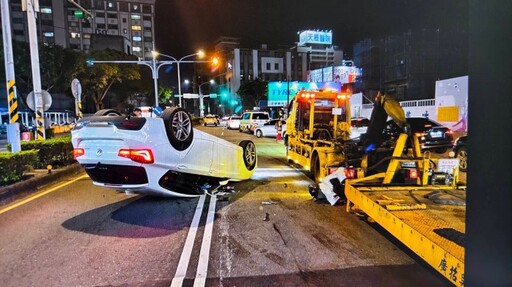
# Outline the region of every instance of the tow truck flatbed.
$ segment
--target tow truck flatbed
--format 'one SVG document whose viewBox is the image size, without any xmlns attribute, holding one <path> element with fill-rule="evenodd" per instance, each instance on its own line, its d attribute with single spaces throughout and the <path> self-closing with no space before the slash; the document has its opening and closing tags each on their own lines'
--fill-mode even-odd
<svg viewBox="0 0 512 287">
<path fill-rule="evenodd" d="M 381 178 L 385 175 L 381 174 L 357 180 L 347 180 L 345 190 L 347 201 L 347 211 L 352 212 L 362 211 L 419 256 L 456 286 L 464 286 L 464 251 L 465 217 L 466 209 L 465 205 L 466 193 L 465 189 L 461 189 L 453 186 L 437 186 L 433 185 L 419 186 L 382 185 Z"/>
</svg>

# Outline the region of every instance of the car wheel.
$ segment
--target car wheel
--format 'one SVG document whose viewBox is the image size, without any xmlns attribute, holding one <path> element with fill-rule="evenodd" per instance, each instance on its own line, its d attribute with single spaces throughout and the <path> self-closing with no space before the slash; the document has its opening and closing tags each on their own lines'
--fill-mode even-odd
<svg viewBox="0 0 512 287">
<path fill-rule="evenodd" d="M 98 111 L 92 116 L 121 116 L 121 114 L 117 111 L 113 109 L 103 109 Z"/>
<path fill-rule="evenodd" d="M 258 138 L 261 138 L 263 136 L 262 131 L 258 129 L 257 131 L 256 129 L 256 133 L 255 133 Z"/>
<path fill-rule="evenodd" d="M 467 152 L 466 147 L 462 147 L 457 150 L 455 157 L 459 159 L 459 170 L 466 172 L 467 170 Z"/>
<path fill-rule="evenodd" d="M 244 163 L 246 167 L 248 170 L 252 170 L 255 168 L 256 164 L 256 149 L 255 145 L 252 141 L 248 140 L 244 140 L 239 143 L 239 144 L 243 149 L 243 157 Z"/>
<path fill-rule="evenodd" d="M 167 136 L 171 145 L 177 150 L 180 151 L 187 149 L 191 145 L 193 137 L 193 133 L 192 122 L 191 118 L 187 111 L 182 108 L 175 107 L 164 110 L 162 117 L 163 118 Z"/>
</svg>

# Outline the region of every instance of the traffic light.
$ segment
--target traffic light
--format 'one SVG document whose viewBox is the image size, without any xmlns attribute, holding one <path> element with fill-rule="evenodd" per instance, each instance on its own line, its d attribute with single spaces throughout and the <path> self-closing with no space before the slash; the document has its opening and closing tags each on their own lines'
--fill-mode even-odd
<svg viewBox="0 0 512 287">
<path fill-rule="evenodd" d="M 75 10 L 74 13 L 75 18 L 80 19 L 84 19 L 84 14 L 82 10 Z"/>
<path fill-rule="evenodd" d="M 211 70 L 212 72 L 216 71 L 219 67 L 220 65 L 220 61 L 219 57 L 213 57 L 210 62 L 211 62 Z"/>
</svg>

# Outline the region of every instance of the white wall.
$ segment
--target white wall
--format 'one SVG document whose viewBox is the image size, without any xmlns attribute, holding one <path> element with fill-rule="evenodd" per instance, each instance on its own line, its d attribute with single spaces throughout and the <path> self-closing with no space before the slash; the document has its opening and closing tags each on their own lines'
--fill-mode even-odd
<svg viewBox="0 0 512 287">
<path fill-rule="evenodd" d="M 407 117 L 427 117 L 436 121 L 451 129 L 455 132 L 467 132 L 467 128 L 468 116 L 467 112 L 468 96 L 468 76 L 465 76 L 436 81 L 435 99 L 420 100 L 414 101 L 405 101 L 400 103 Z M 358 94 L 354 94 L 351 99 L 352 117 L 358 116 L 370 118 L 373 107 L 373 104 L 362 104 L 362 97 Z"/>
</svg>

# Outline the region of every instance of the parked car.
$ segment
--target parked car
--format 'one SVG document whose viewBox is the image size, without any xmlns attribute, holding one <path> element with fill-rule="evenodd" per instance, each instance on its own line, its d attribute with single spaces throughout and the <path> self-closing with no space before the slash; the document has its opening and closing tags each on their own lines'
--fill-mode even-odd
<svg viewBox="0 0 512 287">
<path fill-rule="evenodd" d="M 233 115 L 231 116 L 230 116 L 227 122 L 227 128 L 230 129 L 239 129 L 240 125 L 241 117 L 237 115 Z"/>
<path fill-rule="evenodd" d="M 358 138 L 363 134 L 367 132 L 367 130 L 369 123 L 369 119 L 362 117 L 354 117 L 356 118 L 351 118 L 351 131 L 350 138 L 355 139 L 353 138 Z"/>
<path fill-rule="evenodd" d="M 239 181 L 249 179 L 255 170 L 257 162 L 255 145 L 252 141 L 244 140 L 237 145 L 193 128 L 191 116 L 182 108 L 173 107 L 164 110 L 161 117 L 125 117 L 113 110 L 100 110 L 92 116 L 80 119 L 71 132 L 75 158 L 83 167 L 95 185 L 111 188 L 121 191 L 150 195 L 178 197 L 192 197 L 205 193 L 205 188 L 217 186 L 228 181 Z"/>
<path fill-rule="evenodd" d="M 208 115 L 204 117 L 203 121 L 203 125 L 206 126 L 210 125 L 215 126 L 219 125 L 218 124 L 218 120 L 216 116 L 215 118 L 215 115 Z"/>
<path fill-rule="evenodd" d="M 450 156 L 454 157 L 459 159 L 459 170 L 465 172 L 467 171 L 467 135 L 464 135 L 457 138 L 454 143 L 452 151 L 450 154 Z"/>
<path fill-rule="evenodd" d="M 230 117 L 228 116 L 224 116 L 220 118 L 219 121 L 219 126 L 223 127 L 227 127 L 227 123 Z"/>
<path fill-rule="evenodd" d="M 260 124 L 264 124 L 270 120 L 270 116 L 267 112 L 259 111 L 248 111 L 243 113 L 240 123 L 239 131 L 242 132 L 246 132 L 253 133 L 254 131 L 254 127 Z"/>
<path fill-rule="evenodd" d="M 406 118 L 407 124 L 410 125 L 411 133 L 418 136 L 422 151 L 432 151 L 438 153 L 444 153 L 453 146 L 453 134 L 450 129 L 434 121 L 427 118 L 417 117 L 410 118 Z M 389 120 L 386 125 L 384 132 L 386 139 L 397 139 L 399 135 L 402 131 L 394 121 Z"/>
<path fill-rule="evenodd" d="M 262 124 L 257 125 L 254 129 L 254 136 L 255 134 L 258 138 L 265 137 L 276 137 L 277 133 L 275 126 L 279 119 L 274 119 Z M 286 130 L 286 122 L 285 120 L 281 120 L 282 124 L 282 131 L 285 132 Z"/>
</svg>

